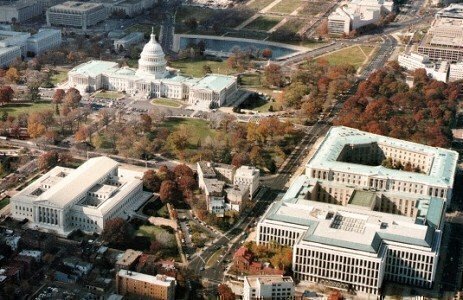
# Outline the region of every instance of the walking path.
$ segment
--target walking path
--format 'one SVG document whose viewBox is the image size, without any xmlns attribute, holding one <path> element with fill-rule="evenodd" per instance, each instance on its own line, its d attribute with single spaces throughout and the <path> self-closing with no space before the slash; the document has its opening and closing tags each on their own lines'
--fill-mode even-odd
<svg viewBox="0 0 463 300">
<path fill-rule="evenodd" d="M 261 13 L 262 14 L 265 13 L 271 9 L 275 6 L 280 2 L 283 0 L 274 0 L 274 1 L 264 8 L 249 18 L 239 25 L 235 27 L 235 30 L 240 30 L 242 29 L 251 23 L 259 17 Z M 250 3 L 246 4 L 249 5 L 249 4 Z"/>
</svg>

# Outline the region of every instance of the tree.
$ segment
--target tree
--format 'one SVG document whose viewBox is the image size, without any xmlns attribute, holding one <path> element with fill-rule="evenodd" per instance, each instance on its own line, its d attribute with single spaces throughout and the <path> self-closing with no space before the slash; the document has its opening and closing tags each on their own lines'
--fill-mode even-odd
<svg viewBox="0 0 463 300">
<path fill-rule="evenodd" d="M 71 88 L 67 90 L 64 97 L 64 102 L 68 107 L 73 108 L 77 108 L 79 103 L 80 102 L 82 97 L 77 89 L 73 88 Z"/>
<path fill-rule="evenodd" d="M 6 73 L 5 76 L 5 78 L 8 82 L 13 83 L 18 83 L 20 79 L 20 74 L 18 70 L 16 68 L 10 67 Z"/>
<path fill-rule="evenodd" d="M 262 50 L 262 57 L 266 59 L 268 59 L 272 57 L 272 53 L 273 54 L 271 49 L 267 48 L 266 48 Z"/>
<path fill-rule="evenodd" d="M 78 130 L 76 132 L 74 136 L 75 140 L 79 142 L 85 142 L 90 136 L 90 132 L 88 127 L 84 126 L 80 126 Z"/>
<path fill-rule="evenodd" d="M 45 125 L 43 124 L 43 120 L 41 115 L 38 113 L 33 113 L 29 115 L 27 123 L 27 129 L 28 133 L 31 138 L 36 138 L 41 136 L 45 133 L 46 129 Z"/>
<path fill-rule="evenodd" d="M 185 176 L 189 177 L 193 177 L 194 175 L 194 173 L 192 169 L 185 164 L 180 164 L 176 165 L 173 171 L 175 175 L 175 179 L 176 177 L 177 179 Z"/>
<path fill-rule="evenodd" d="M 149 115 L 145 114 L 142 114 L 140 117 L 141 124 L 143 129 L 143 131 L 148 132 L 151 130 L 152 124 L 152 119 Z"/>
<path fill-rule="evenodd" d="M 235 300 L 235 295 L 229 286 L 225 284 L 220 284 L 218 287 L 218 291 L 221 300 Z"/>
<path fill-rule="evenodd" d="M 208 64 L 203 65 L 203 69 L 202 67 L 203 73 L 205 75 L 210 74 L 212 73 L 212 69 L 210 65 Z"/>
<path fill-rule="evenodd" d="M 171 146 L 174 151 L 181 151 L 185 149 L 186 149 L 189 144 L 188 140 L 190 136 L 190 135 L 189 131 L 187 127 L 183 125 L 180 125 L 178 129 L 170 134 L 168 138 L 167 143 Z"/>
<path fill-rule="evenodd" d="M 26 99 L 33 102 L 37 101 L 41 99 L 41 96 L 39 92 L 40 82 L 37 80 L 28 80 L 27 85 L 28 91 L 26 95 Z"/>
<path fill-rule="evenodd" d="M 0 103 L 3 105 L 12 101 L 13 99 L 14 93 L 13 89 L 9 86 L 4 86 L 0 88 Z"/>
<path fill-rule="evenodd" d="M 161 185 L 162 180 L 161 179 L 156 173 L 154 170 L 146 170 L 143 176 L 143 185 L 146 190 L 153 192 L 159 192 Z"/>
<path fill-rule="evenodd" d="M 192 30 L 196 30 L 196 29 L 198 26 L 198 22 L 196 18 L 195 17 L 191 17 L 187 19 L 184 22 L 184 23 L 188 28 Z"/>
<path fill-rule="evenodd" d="M 302 98 L 309 93 L 310 90 L 306 84 L 299 82 L 293 82 L 292 84 L 285 88 L 285 89 L 281 95 L 280 99 L 282 103 L 282 105 L 288 107 L 298 108 L 300 107 Z"/>
<path fill-rule="evenodd" d="M 163 246 L 159 241 L 155 240 L 153 240 L 150 245 L 149 250 L 151 253 L 155 254 L 162 250 Z"/>
<path fill-rule="evenodd" d="M 120 245 L 127 244 L 132 240 L 133 236 L 133 229 L 127 221 L 123 219 L 118 217 L 119 218 L 110 219 L 105 222 L 103 231 L 101 237 L 107 242 L 111 244 Z"/>
<path fill-rule="evenodd" d="M 41 155 L 38 159 L 38 166 L 40 170 L 46 170 L 56 166 L 58 163 L 59 159 L 59 155 L 57 151 L 50 151 Z"/>
<path fill-rule="evenodd" d="M 283 75 L 280 66 L 276 64 L 270 64 L 264 68 L 264 84 L 268 86 L 273 86 L 280 87 L 283 85 L 284 81 Z"/>
<path fill-rule="evenodd" d="M 233 156 L 231 164 L 237 168 L 243 165 L 249 164 L 250 162 L 249 156 L 245 153 L 237 153 Z"/>
<path fill-rule="evenodd" d="M 176 199 L 179 195 L 178 187 L 177 186 L 176 182 L 175 182 L 171 180 L 164 180 L 161 185 L 159 193 L 160 199 L 163 203 L 167 203 L 171 202 Z"/>
<path fill-rule="evenodd" d="M 58 104 L 57 105 L 62 103 L 65 96 L 65 91 L 62 89 L 56 89 L 53 96 L 52 101 L 54 104 Z"/>
</svg>

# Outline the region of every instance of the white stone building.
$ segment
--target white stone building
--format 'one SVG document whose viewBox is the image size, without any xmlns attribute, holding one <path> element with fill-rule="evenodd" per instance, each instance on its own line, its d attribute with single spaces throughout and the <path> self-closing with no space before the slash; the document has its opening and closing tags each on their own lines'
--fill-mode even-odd
<svg viewBox="0 0 463 300">
<path fill-rule="evenodd" d="M 17 32 L 9 30 L 0 30 L 0 67 L 6 67 L 13 61 L 18 58 L 25 57 L 30 52 L 34 54 L 39 54 L 56 47 L 61 44 L 61 31 L 50 29 L 40 29 L 37 33 L 31 36 L 30 33 L 22 32 Z"/>
<path fill-rule="evenodd" d="M 80 28 L 84 30 L 108 18 L 108 10 L 103 4 L 88 2 L 69 1 L 50 7 L 46 12 L 47 26 L 59 26 Z"/>
<path fill-rule="evenodd" d="M 114 47 L 116 51 L 123 49 L 127 50 L 129 47 L 135 44 L 142 42 L 144 38 L 144 33 L 140 32 L 133 32 L 121 38 L 114 41 Z"/>
<path fill-rule="evenodd" d="M 6 67 L 10 65 L 16 58 L 21 57 L 21 51 L 20 47 L 16 46 L 12 46 L 14 47 L 0 48 L 0 67 Z"/>
<path fill-rule="evenodd" d="M 463 79 L 463 62 L 458 62 L 460 63 L 450 64 L 449 75 L 449 82 L 451 82 L 461 80 Z"/>
<path fill-rule="evenodd" d="M 104 228 L 106 220 L 118 217 L 126 219 L 150 197 L 149 193 L 143 192 L 142 172 L 121 166 L 115 161 L 106 157 L 91 158 L 77 169 L 72 169 L 61 167 L 54 168 L 11 198 L 11 212 L 13 218 L 19 220 L 28 219 L 30 225 L 34 228 L 51 231 L 65 236 L 77 229 L 91 233 L 100 233 Z"/>
<path fill-rule="evenodd" d="M 393 7 L 393 1 L 379 0 L 353 0 L 339 7 L 332 13 L 328 17 L 328 31 L 332 34 L 349 34 L 350 31 L 354 30 L 366 25 L 376 23 L 381 19 L 382 15 L 386 14 L 392 11 Z"/>
<path fill-rule="evenodd" d="M 295 299 L 295 285 L 293 280 L 290 276 L 274 275 L 257 275 L 253 276 L 244 276 L 243 296 L 243 300 L 269 299 L 276 300 L 286 300 Z"/>
<path fill-rule="evenodd" d="M 61 31 L 53 29 L 40 29 L 37 34 L 32 35 L 31 37 L 27 39 L 27 51 L 32 53 L 36 55 L 58 47 L 61 45 L 62 41 Z"/>
<path fill-rule="evenodd" d="M 119 68 L 117 63 L 105 61 L 91 61 L 77 66 L 68 73 L 69 85 L 78 89 L 82 92 L 90 92 L 102 89 L 125 92 L 133 96 L 138 95 L 145 98 L 156 98 L 165 97 L 174 99 L 185 100 L 198 109 L 207 110 L 212 107 L 221 107 L 237 90 L 237 80 L 235 76 L 215 75 L 207 75 L 202 78 L 191 78 L 177 75 L 175 70 L 167 69 L 164 52 L 152 32 L 150 40 L 144 47 L 139 59 L 137 70 L 126 67 Z"/>
<path fill-rule="evenodd" d="M 432 287 L 437 270 L 445 209 L 451 199 L 454 177 L 458 155 L 454 151 L 422 145 L 368 133 L 345 127 L 332 127 L 306 167 L 305 174 L 296 179 L 281 200 L 274 203 L 270 206 L 257 225 L 257 244 L 276 243 L 293 246 L 293 273 L 298 280 L 317 282 L 362 293 L 377 294 L 382 287 L 384 280 L 427 288 Z M 393 169 L 380 165 L 385 158 L 412 168 L 414 172 Z"/>
<path fill-rule="evenodd" d="M 403 53 L 398 56 L 398 62 L 400 66 L 410 71 L 414 71 L 418 69 L 425 69 L 426 73 L 431 77 L 439 81 L 447 82 L 448 78 L 450 64 L 446 61 L 431 62 L 428 56 L 423 54 L 415 53 Z"/>
<path fill-rule="evenodd" d="M 240 166 L 236 171 L 234 175 L 233 182 L 233 184 L 237 186 L 241 186 L 249 188 L 250 198 L 252 199 L 259 186 L 260 172 L 260 170 L 254 167 L 250 166 Z"/>
<path fill-rule="evenodd" d="M 0 22 L 7 23 L 13 23 L 13 19 L 17 23 L 22 23 L 31 19 L 32 18 L 40 16 L 42 13 L 42 5 L 38 1 L 32 0 L 21 0 L 17 1 L 3 1 L 0 4 Z"/>
</svg>

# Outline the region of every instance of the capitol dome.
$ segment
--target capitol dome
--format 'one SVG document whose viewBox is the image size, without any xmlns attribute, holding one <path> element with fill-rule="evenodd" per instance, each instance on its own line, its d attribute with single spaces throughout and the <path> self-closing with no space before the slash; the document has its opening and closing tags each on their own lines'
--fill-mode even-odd
<svg viewBox="0 0 463 300">
<path fill-rule="evenodd" d="M 157 79 L 166 77 L 166 64 L 165 55 L 160 44 L 156 41 L 154 33 L 152 32 L 150 37 L 150 41 L 145 45 L 140 55 L 140 58 L 138 62 L 138 66 L 137 75 L 144 76 L 149 76 Z"/>
</svg>

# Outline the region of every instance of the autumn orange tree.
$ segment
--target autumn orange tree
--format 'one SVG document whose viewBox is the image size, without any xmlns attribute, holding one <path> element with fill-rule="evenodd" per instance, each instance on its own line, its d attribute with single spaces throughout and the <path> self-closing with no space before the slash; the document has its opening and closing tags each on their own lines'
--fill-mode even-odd
<svg viewBox="0 0 463 300">
<path fill-rule="evenodd" d="M 429 78 L 424 70 L 417 70 L 414 75 L 414 85 L 411 89 L 406 85 L 404 80 L 405 76 L 399 69 L 392 65 L 373 72 L 367 80 L 359 84 L 357 92 L 344 103 L 343 109 L 334 123 L 338 125 L 343 125 L 379 134 L 426 144 L 433 146 L 444 147 L 449 146 L 452 139 L 450 126 L 455 118 L 457 100 L 460 88 L 460 83 L 451 83 L 447 84 Z"/>
<path fill-rule="evenodd" d="M 3 105 L 12 101 L 13 99 L 14 94 L 14 90 L 9 86 L 2 86 L 4 87 L 0 87 L 0 103 Z"/>
</svg>

